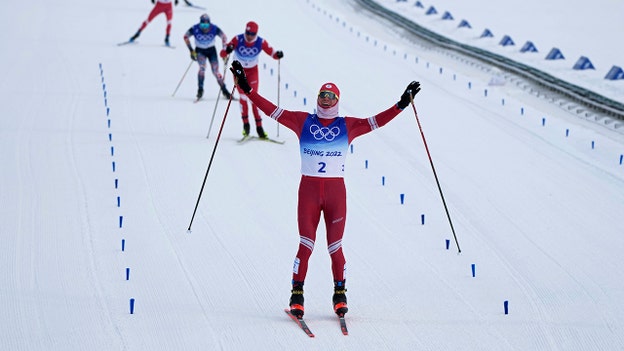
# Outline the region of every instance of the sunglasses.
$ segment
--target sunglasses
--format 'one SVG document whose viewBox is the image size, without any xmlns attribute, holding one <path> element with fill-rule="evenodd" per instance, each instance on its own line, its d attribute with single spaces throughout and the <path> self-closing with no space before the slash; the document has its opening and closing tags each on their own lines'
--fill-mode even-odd
<svg viewBox="0 0 624 351">
<path fill-rule="evenodd" d="M 246 31 L 245 34 L 249 36 L 254 36 L 258 33 L 254 32 Z"/>
<path fill-rule="evenodd" d="M 324 98 L 328 98 L 332 100 L 334 100 L 338 99 L 337 95 L 334 93 L 330 91 L 321 91 L 318 95 L 318 97 L 322 99 Z"/>
</svg>

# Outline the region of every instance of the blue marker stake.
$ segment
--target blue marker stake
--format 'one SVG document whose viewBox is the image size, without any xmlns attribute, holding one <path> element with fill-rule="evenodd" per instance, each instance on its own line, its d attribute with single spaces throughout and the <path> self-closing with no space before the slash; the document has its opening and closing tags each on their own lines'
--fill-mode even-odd
<svg viewBox="0 0 624 351">
<path fill-rule="evenodd" d="M 121 244 L 121 248 L 122 252 L 125 251 L 125 239 L 122 239 Z"/>
<path fill-rule="evenodd" d="M 425 223 L 425 215 L 423 214 L 421 214 L 421 225 L 424 225 Z"/>
<path fill-rule="evenodd" d="M 365 168 L 368 169 L 368 160 L 365 160 Z"/>
<path fill-rule="evenodd" d="M 569 129 L 566 129 L 566 133 L 565 134 L 567 138 L 569 135 Z"/>
<path fill-rule="evenodd" d="M 400 202 L 403 206 L 404 202 L 404 196 L 405 198 L 404 194 L 400 194 Z"/>
<path fill-rule="evenodd" d="M 445 240 L 446 250 L 449 250 L 450 244 L 450 240 L 448 239 Z"/>
<path fill-rule="evenodd" d="M 520 111 L 521 115 L 524 115 L 524 108 L 522 107 Z"/>
<path fill-rule="evenodd" d="M 126 280 L 129 280 L 130 270 L 130 268 L 126 268 Z"/>
<path fill-rule="evenodd" d="M 351 144 L 350 147 L 350 152 L 352 155 L 353 151 L 353 144 Z"/>
<path fill-rule="evenodd" d="M 508 302 L 506 299 L 504 302 L 504 314 L 507 315 L 508 313 Z"/>
<path fill-rule="evenodd" d="M 115 179 L 114 183 L 115 185 L 116 190 L 118 187 L 118 179 Z"/>
<path fill-rule="evenodd" d="M 622 165 L 624 160 L 624 155 L 620 155 L 619 162 L 620 165 Z"/>
<path fill-rule="evenodd" d="M 473 277 L 475 277 L 475 264 L 471 264 L 472 276 Z"/>
<path fill-rule="evenodd" d="M 385 186 L 385 176 L 382 176 L 382 186 Z"/>
<path fill-rule="evenodd" d="M 133 314 L 134 312 L 135 300 L 136 299 L 132 298 L 130 300 L 130 314 Z"/>
<path fill-rule="evenodd" d="M 115 172 L 116 170 L 116 168 L 115 161 L 112 161 L 112 171 Z"/>
<path fill-rule="evenodd" d="M 111 125 L 111 121 L 109 118 L 107 121 L 107 126 L 109 129 Z"/>
<path fill-rule="evenodd" d="M 110 109 L 108 106 L 106 112 L 107 110 L 106 114 L 107 112 L 107 116 L 109 116 L 110 110 Z M 110 125 L 109 126 L 110 128 Z"/>
<path fill-rule="evenodd" d="M 111 156 L 114 156 L 114 148 L 115 147 L 111 146 Z"/>
<path fill-rule="evenodd" d="M 109 140 L 110 141 L 112 141 L 112 133 L 110 133 L 108 134 Z"/>
<path fill-rule="evenodd" d="M 119 218 L 119 228 L 122 228 L 123 218 L 124 217 L 120 215 Z"/>
<path fill-rule="evenodd" d="M 592 141 L 591 144 L 591 148 L 594 149 L 595 147 L 595 141 Z"/>
<path fill-rule="evenodd" d="M 117 207 L 120 207 L 120 196 L 117 196 Z"/>
<path fill-rule="evenodd" d="M 304 106 L 307 104 L 307 100 L 304 96 L 303 102 Z"/>
<path fill-rule="evenodd" d="M 542 126 L 545 126 L 546 118 L 542 118 Z"/>
</svg>

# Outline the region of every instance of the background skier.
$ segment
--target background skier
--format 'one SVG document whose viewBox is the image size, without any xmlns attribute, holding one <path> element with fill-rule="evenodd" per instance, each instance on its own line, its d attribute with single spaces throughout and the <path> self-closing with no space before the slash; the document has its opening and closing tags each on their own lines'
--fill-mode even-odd
<svg viewBox="0 0 624 351">
<path fill-rule="evenodd" d="M 283 52 L 280 50 L 275 51 L 265 39 L 257 35 L 258 31 L 258 23 L 251 21 L 246 24 L 245 32 L 234 37 L 220 53 L 221 58 L 226 58 L 230 53 L 234 52 L 235 60 L 238 60 L 242 65 L 249 84 L 254 90 L 258 90 L 259 86 L 258 63 L 260 53 L 263 51 L 274 59 L 278 60 L 283 57 Z M 263 139 L 268 137 L 263 129 L 262 122 L 262 118 L 256 106 L 251 102 L 247 98 L 238 87 L 240 98 L 239 102 L 241 110 L 241 115 L 243 123 L 243 136 L 246 137 L 250 135 L 249 110 L 248 104 L 250 104 L 253 112 L 258 137 Z"/>
<path fill-rule="evenodd" d="M 130 38 L 129 42 L 134 42 L 140 35 L 143 29 L 157 16 L 162 13 L 164 13 L 166 17 L 166 36 L 164 41 L 166 46 L 170 46 L 169 38 L 172 25 L 173 11 L 172 0 L 150 0 L 155 5 L 149 14 L 147 19 L 143 22 L 137 32 Z M 178 0 L 175 0 L 175 5 L 178 6 Z"/>
<path fill-rule="evenodd" d="M 202 14 L 200 17 L 200 22 L 192 26 L 184 35 L 184 40 L 190 52 L 191 59 L 198 62 L 199 67 L 198 76 L 198 90 L 196 96 L 198 100 L 203 96 L 204 88 L 204 83 L 206 67 L 206 58 L 210 63 L 212 73 L 215 77 L 225 98 L 230 99 L 231 95 L 225 85 L 223 77 L 219 71 L 219 63 L 215 46 L 215 38 L 220 36 L 223 48 L 227 41 L 227 37 L 219 27 L 211 23 L 208 14 Z M 195 39 L 195 49 L 191 46 L 190 39 L 192 35 Z"/>
</svg>

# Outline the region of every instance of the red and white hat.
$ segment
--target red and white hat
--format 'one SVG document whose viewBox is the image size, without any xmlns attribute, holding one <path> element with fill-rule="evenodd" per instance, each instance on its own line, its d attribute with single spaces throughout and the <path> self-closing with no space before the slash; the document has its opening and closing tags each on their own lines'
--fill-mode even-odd
<svg viewBox="0 0 624 351">
<path fill-rule="evenodd" d="M 329 82 L 322 85 L 319 91 L 319 94 L 324 91 L 326 91 L 334 93 L 336 96 L 338 100 L 340 96 L 340 92 L 339 88 L 333 83 Z"/>
<path fill-rule="evenodd" d="M 249 21 L 246 25 L 245 32 L 256 33 L 258 32 L 258 25 L 257 23 L 253 21 Z"/>
</svg>

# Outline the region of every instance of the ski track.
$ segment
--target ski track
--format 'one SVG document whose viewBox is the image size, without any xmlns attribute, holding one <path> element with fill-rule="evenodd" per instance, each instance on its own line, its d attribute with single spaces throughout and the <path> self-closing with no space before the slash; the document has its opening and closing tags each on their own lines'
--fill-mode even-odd
<svg viewBox="0 0 624 351">
<path fill-rule="evenodd" d="M 35 18 L 53 14 L 25 30 L 34 43 L 50 54 L 41 70 L 25 69 L 40 62 L 25 50 L 14 59 L 1 57 L 2 62 L 17 69 L 5 72 L 12 85 L 3 115 L 20 117 L 2 120 L 2 159 L 13 172 L 3 172 L 2 199 L 9 231 L 1 233 L 5 242 L 2 299 L 8 313 L 2 323 L 9 331 L 0 346 L 10 349 L 285 349 L 463 349 L 540 350 L 614 349 L 623 346 L 621 308 L 614 305 L 621 295 L 618 253 L 619 205 L 624 201 L 622 167 L 613 163 L 622 150 L 622 138 L 516 87 L 487 87 L 488 68 L 419 43 L 357 11 L 352 1 L 302 0 L 278 6 L 289 13 L 277 26 L 262 10 L 278 3 L 245 3 L 274 47 L 287 51 L 281 67 L 267 56 L 260 58 L 261 93 L 284 108 L 310 111 L 319 80 L 336 79 L 342 89 L 341 113 L 363 117 L 388 107 L 401 94 L 403 85 L 416 76 L 424 85 L 415 102 L 463 252 L 458 256 L 412 111 L 408 108 L 390 124 L 354 142 L 354 152 L 347 157 L 348 218 L 344 241 L 348 270 L 350 336 L 343 336 L 330 305 L 331 279 L 322 218 L 306 284 L 306 321 L 317 338 L 309 339 L 281 312 L 289 296 L 292 259 L 297 249 L 296 206 L 299 160 L 296 136 L 287 129 L 282 138 L 287 144 L 257 143 L 240 147 L 234 141 L 241 131 L 240 112 L 233 100 L 191 234 L 185 231 L 216 136 L 204 138 L 215 101 L 194 105 L 197 65 L 193 65 L 174 99 L 170 89 L 180 80 L 180 63 L 189 58 L 184 50 L 162 50 L 162 15 L 147 27 L 139 45 L 114 46 L 115 39 L 142 22 L 151 4 L 106 3 L 85 20 L 83 5 L 42 6 L 34 14 L 19 7 L 15 16 L 29 12 Z M 279 30 L 286 25 L 299 37 L 301 24 L 316 34 L 306 37 L 315 48 L 323 37 L 322 47 L 336 57 L 310 60 L 295 49 L 300 42 Z M 231 4 L 214 4 L 209 14 L 228 33 L 238 33 L 247 17 L 231 14 Z M 104 140 L 105 110 L 92 67 L 103 61 L 109 103 L 112 141 Z M 70 28 L 110 21 L 112 15 L 123 27 L 66 42 Z M 176 7 L 174 31 L 181 32 L 201 13 L 194 9 Z M 70 14 L 46 40 L 28 34 Z M 120 189 L 110 190 L 110 161 L 116 162 Z M 383 72 L 366 71 L 372 85 L 352 76 L 372 66 L 384 67 Z M 205 95 L 221 94 L 207 71 Z M 137 314 L 127 314 L 128 297 L 137 297 Z M 275 96 L 276 71 L 288 86 Z M 222 103 L 214 109 L 217 128 L 226 108 Z M 129 241 L 126 252 L 118 251 L 119 233 Z M 276 123 L 265 116 L 265 130 L 273 136 Z M 125 266 L 133 269 L 129 282 L 119 277 Z M 511 315 L 502 314 L 502 300 L 509 299 Z M 470 277 L 470 263 L 477 263 L 477 277 Z M 112 225 L 123 214 L 124 230 Z M 220 60 L 229 88 L 233 80 Z M 399 205 L 398 194 L 405 193 L 405 205 Z M 426 214 L 427 225 L 420 224 L 420 213 Z M 444 239 L 452 240 L 448 251 L 443 248 Z M 399 306 L 401 315 L 386 313 Z M 21 87 L 38 81 L 31 91 Z M 122 206 L 110 205 L 120 196 Z M 115 155 L 105 152 L 114 145 Z"/>
</svg>

